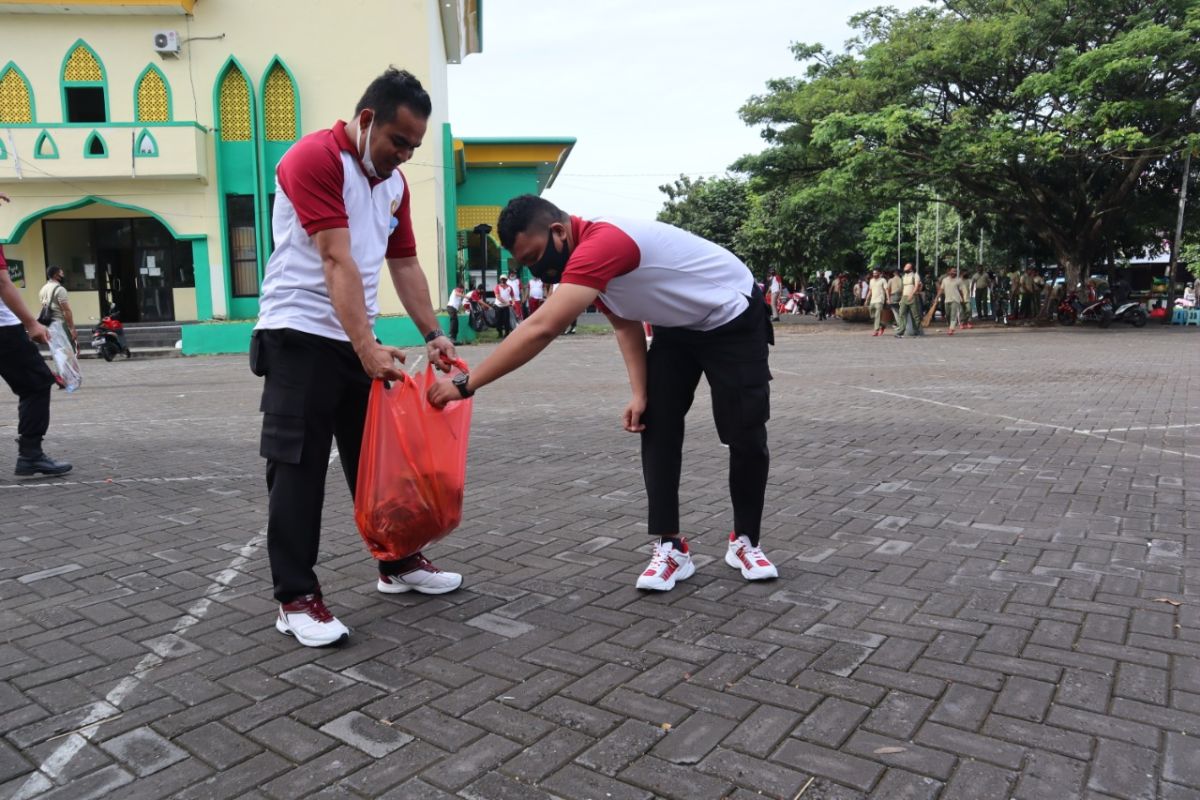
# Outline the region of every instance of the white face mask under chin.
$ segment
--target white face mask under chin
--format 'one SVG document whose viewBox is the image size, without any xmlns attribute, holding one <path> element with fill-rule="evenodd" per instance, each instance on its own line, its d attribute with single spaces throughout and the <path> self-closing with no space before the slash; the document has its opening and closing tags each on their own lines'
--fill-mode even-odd
<svg viewBox="0 0 1200 800">
<path fill-rule="evenodd" d="M 370 147 L 371 135 L 373 127 L 374 116 L 373 115 L 366 132 L 365 145 L 359 143 L 360 157 L 360 161 L 366 174 L 372 178 L 378 178 L 379 176 L 372 161 L 370 153 Z"/>
</svg>

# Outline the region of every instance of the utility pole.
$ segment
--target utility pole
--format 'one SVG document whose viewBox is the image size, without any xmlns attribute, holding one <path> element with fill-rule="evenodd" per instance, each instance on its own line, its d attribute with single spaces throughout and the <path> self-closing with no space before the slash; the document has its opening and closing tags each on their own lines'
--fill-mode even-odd
<svg viewBox="0 0 1200 800">
<path fill-rule="evenodd" d="M 902 208 L 902 203 L 898 203 L 897 237 L 897 272 L 901 271 L 902 267 L 901 262 L 901 230 Z"/>
<path fill-rule="evenodd" d="M 1190 146 L 1186 152 L 1179 198 L 1177 221 L 1173 245 L 1167 269 L 1167 295 L 1166 306 L 1168 314 L 1168 321 L 1173 309 L 1175 277 L 1177 269 L 1179 252 L 1180 248 L 1190 174 L 1191 154 Z M 1192 105 L 1191 116 L 1195 117 L 1200 107 L 1200 98 Z"/>
<path fill-rule="evenodd" d="M 935 256 L 934 277 L 937 278 L 940 265 L 940 201 L 935 196 Z"/>
<path fill-rule="evenodd" d="M 961 217 L 958 219 L 957 232 L 957 242 L 956 267 L 961 273 L 961 251 L 962 247 L 961 240 L 962 226 Z"/>
</svg>

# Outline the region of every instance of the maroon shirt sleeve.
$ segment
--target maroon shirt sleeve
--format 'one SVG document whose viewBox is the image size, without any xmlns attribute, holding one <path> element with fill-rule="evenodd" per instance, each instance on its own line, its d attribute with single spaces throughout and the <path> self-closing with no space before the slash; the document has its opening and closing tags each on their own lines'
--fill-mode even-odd
<svg viewBox="0 0 1200 800">
<path fill-rule="evenodd" d="M 350 227 L 343 195 L 344 172 L 341 157 L 331 132 L 304 137 L 285 154 L 277 169 L 278 184 L 295 209 L 299 221 L 310 237 L 323 230 Z"/>
<path fill-rule="evenodd" d="M 0 270 L 7 271 L 8 267 L 7 262 L 4 255 L 3 247 L 4 246 L 0 245 Z"/>
<path fill-rule="evenodd" d="M 403 195 L 399 206 L 395 214 L 398 223 L 389 236 L 386 253 L 386 258 L 408 258 L 417 256 L 416 242 L 411 217 L 410 189 L 407 180 L 405 180 Z"/>
<path fill-rule="evenodd" d="M 630 272 L 639 265 L 641 257 L 639 248 L 630 236 L 614 225 L 602 222 L 596 223 L 583 222 L 575 229 L 577 243 L 563 272 L 560 282 L 585 286 L 603 292 L 610 280 Z"/>
</svg>

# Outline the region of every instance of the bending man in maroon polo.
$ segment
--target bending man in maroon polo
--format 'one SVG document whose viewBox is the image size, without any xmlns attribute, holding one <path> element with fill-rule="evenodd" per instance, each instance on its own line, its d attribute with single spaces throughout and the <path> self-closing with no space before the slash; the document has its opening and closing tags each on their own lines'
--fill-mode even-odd
<svg viewBox="0 0 1200 800">
<path fill-rule="evenodd" d="M 714 419 L 720 439 L 730 450 L 729 485 L 735 521 L 724 559 L 748 580 L 775 579 L 778 571 L 762 551 L 759 539 L 769 461 L 766 426 L 769 414 L 768 344 L 774 343 L 766 303 L 750 271 L 735 255 L 706 240 L 663 223 L 611 218 L 586 220 L 568 215 L 541 197 L 526 195 L 513 199 L 501 213 L 498 230 L 502 246 L 546 284 L 559 284 L 546 303 L 469 374 L 430 389 L 430 400 L 437 406 L 467 396 L 531 360 L 593 303 L 610 318 L 627 370 L 633 396 L 623 413 L 624 430 L 641 433 L 643 470 L 649 504 L 649 531 L 656 539 L 653 557 L 636 582 L 639 589 L 665 591 L 694 573 L 689 545 L 679 522 L 679 492 L 685 419 L 702 373 L 710 384 Z M 648 350 L 642 322 L 653 325 L 654 339 Z"/>
</svg>

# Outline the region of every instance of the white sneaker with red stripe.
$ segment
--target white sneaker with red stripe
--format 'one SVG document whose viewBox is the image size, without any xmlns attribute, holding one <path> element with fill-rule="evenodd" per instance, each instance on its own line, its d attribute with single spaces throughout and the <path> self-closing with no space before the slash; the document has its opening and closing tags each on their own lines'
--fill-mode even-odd
<svg viewBox="0 0 1200 800">
<path fill-rule="evenodd" d="M 397 575 L 380 574 L 377 584 L 378 591 L 390 594 L 405 593 L 411 591 L 433 595 L 446 593 L 457 589 L 463 584 L 463 576 L 458 573 L 444 571 L 436 567 L 419 552 L 415 556 L 416 568 L 406 573 Z"/>
<path fill-rule="evenodd" d="M 280 605 L 275 624 L 276 629 L 281 633 L 292 636 L 303 645 L 310 647 L 322 647 L 343 642 L 348 639 L 349 630 L 327 609 L 320 594 L 309 594 Z"/>
<path fill-rule="evenodd" d="M 677 550 L 672 542 L 659 542 L 654 544 L 654 552 L 648 566 L 638 579 L 636 585 L 637 589 L 657 591 L 668 591 L 674 588 L 676 581 L 683 580 L 693 575 L 695 570 L 686 539 L 680 538 L 681 547 Z"/>
<path fill-rule="evenodd" d="M 760 547 L 751 545 L 750 540 L 745 536 L 741 536 L 731 532 L 725 560 L 729 566 L 739 569 L 746 580 L 763 580 L 774 579 L 778 577 L 778 572 L 775 566 L 765 555 Z"/>
</svg>

